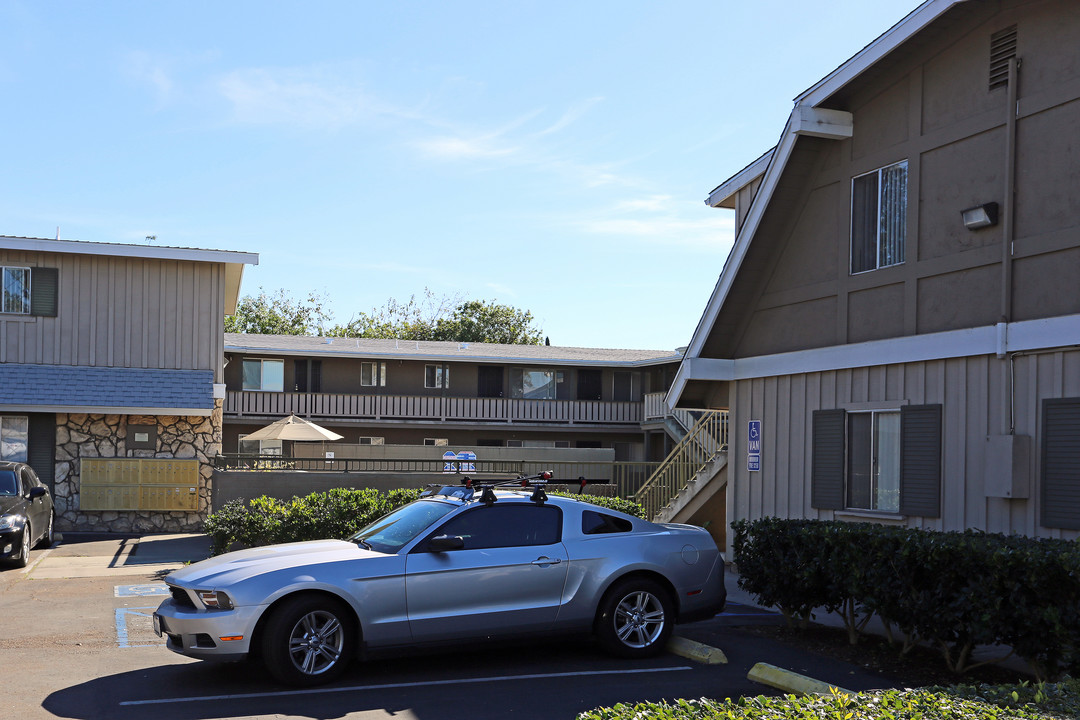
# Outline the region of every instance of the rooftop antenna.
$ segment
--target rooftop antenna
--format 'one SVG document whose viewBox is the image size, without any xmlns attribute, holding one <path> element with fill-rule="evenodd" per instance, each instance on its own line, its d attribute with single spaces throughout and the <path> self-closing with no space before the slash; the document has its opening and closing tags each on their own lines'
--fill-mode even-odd
<svg viewBox="0 0 1080 720">
<path fill-rule="evenodd" d="M 60 230 L 59 226 L 57 226 L 56 233 L 56 240 L 59 241 L 60 239 Z"/>
</svg>

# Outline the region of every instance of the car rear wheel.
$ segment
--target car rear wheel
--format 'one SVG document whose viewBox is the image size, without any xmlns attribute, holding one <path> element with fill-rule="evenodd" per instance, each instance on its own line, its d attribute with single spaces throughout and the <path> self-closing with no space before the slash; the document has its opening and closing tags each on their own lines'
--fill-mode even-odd
<svg viewBox="0 0 1080 720">
<path fill-rule="evenodd" d="M 54 543 L 54 516 L 52 512 L 49 513 L 47 528 L 45 534 L 39 540 L 36 547 L 41 548 L 48 548 Z"/>
<path fill-rule="evenodd" d="M 605 595 L 598 610 L 595 629 L 598 640 L 606 651 L 617 656 L 635 658 L 648 657 L 661 652 L 670 637 L 674 620 L 673 605 L 666 590 L 658 582 L 645 578 L 631 578 L 615 584 Z"/>
<path fill-rule="evenodd" d="M 308 595 L 288 599 L 274 609 L 263 630 L 261 646 L 263 663 L 272 676 L 280 682 L 291 685 L 306 686 L 329 682 L 337 678 L 346 668 L 355 653 L 356 635 L 352 614 L 342 603 L 323 597 Z"/>
</svg>

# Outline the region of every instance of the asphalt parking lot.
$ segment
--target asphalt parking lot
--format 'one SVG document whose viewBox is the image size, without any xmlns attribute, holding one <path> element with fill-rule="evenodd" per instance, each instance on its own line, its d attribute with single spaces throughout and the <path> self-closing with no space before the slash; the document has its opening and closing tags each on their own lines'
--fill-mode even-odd
<svg viewBox="0 0 1080 720">
<path fill-rule="evenodd" d="M 96 537 L 71 535 L 52 549 L 33 551 L 29 568 L 0 570 L 0 653 L 10 674 L 0 709 L 4 718 L 224 718 L 255 717 L 452 719 L 457 718 L 573 718 L 578 712 L 601 705 L 644 700 L 731 696 L 776 692 L 747 680 L 747 672 L 756 662 L 766 662 L 855 690 L 891 686 L 891 681 L 850 665 L 803 653 L 745 632 L 749 624 L 782 622 L 778 616 L 751 606 L 734 587 L 727 612 L 711 620 L 678 627 L 677 634 L 722 649 L 729 663 L 706 665 L 669 653 L 648 660 L 628 661 L 606 657 L 588 640 L 564 639 L 382 657 L 355 664 L 338 683 L 308 690 L 294 690 L 269 683 L 256 664 L 207 664 L 170 653 L 152 631 L 151 614 L 165 591 L 161 578 L 170 570 L 206 555 L 206 538 L 195 536 Z"/>
</svg>

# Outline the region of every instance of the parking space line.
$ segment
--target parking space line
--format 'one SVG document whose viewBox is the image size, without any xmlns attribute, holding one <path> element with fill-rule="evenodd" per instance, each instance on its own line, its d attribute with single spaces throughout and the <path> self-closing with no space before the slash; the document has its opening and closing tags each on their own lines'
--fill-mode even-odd
<svg viewBox="0 0 1080 720">
<path fill-rule="evenodd" d="M 337 688 L 319 688 L 299 690 L 208 696 L 203 696 L 125 701 L 119 702 L 120 706 L 134 706 L 173 703 L 298 696 L 335 693 L 436 686 L 443 685 L 464 685 L 474 683 L 483 683 L 577 677 L 594 677 L 602 675 L 622 675 L 693 670 L 688 666 L 639 669 L 532 674 L 430 681 L 423 681 L 363 686 L 353 686 Z"/>
<path fill-rule="evenodd" d="M 118 647 L 123 648 L 146 647 L 155 647 L 161 643 L 133 645 L 129 644 L 128 639 L 127 619 L 129 615 L 135 615 L 145 617 L 151 617 L 151 614 L 143 611 L 152 611 L 156 609 L 155 607 L 142 607 L 138 608 L 117 608 L 115 611 L 115 621 L 117 636 Z"/>
</svg>

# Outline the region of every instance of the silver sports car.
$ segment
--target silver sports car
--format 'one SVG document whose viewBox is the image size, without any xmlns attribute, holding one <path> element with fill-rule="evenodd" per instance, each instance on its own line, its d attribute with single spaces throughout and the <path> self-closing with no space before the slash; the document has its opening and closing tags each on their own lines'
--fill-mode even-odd
<svg viewBox="0 0 1080 720">
<path fill-rule="evenodd" d="M 186 567 L 166 577 L 171 593 L 154 614 L 155 631 L 166 637 L 169 650 L 196 658 L 232 660 L 258 656 L 277 681 L 306 686 L 335 679 L 363 650 L 567 631 L 592 632 L 605 649 L 620 656 L 641 657 L 661 652 L 675 624 L 714 616 L 725 605 L 724 561 L 707 531 L 688 525 L 656 524 L 579 500 L 546 495 L 540 485 L 533 492 L 484 489 L 481 497 L 464 487 L 435 488 L 345 540 L 314 541 L 255 548 L 225 554 Z"/>
</svg>

